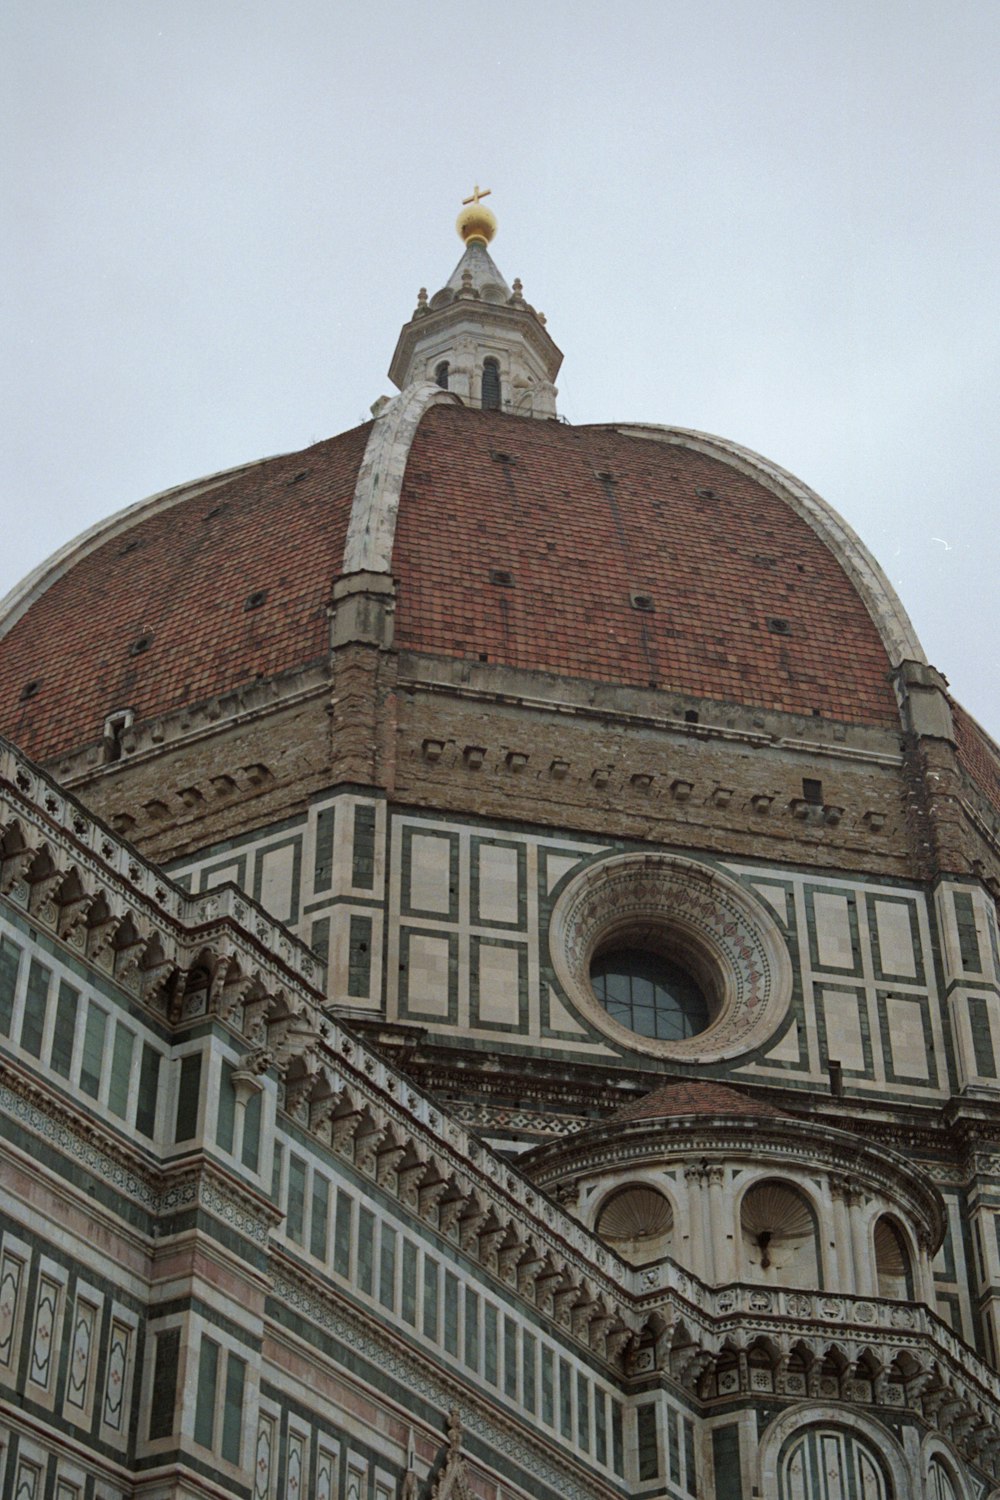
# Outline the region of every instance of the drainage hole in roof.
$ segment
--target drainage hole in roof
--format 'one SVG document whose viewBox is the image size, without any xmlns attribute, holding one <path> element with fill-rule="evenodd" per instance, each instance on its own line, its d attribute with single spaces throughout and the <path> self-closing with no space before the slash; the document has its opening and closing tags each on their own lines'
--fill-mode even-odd
<svg viewBox="0 0 1000 1500">
<path fill-rule="evenodd" d="M 513 464 L 515 461 L 509 453 L 497 450 L 490 450 L 490 456 L 493 461 L 504 464 Z"/>
<path fill-rule="evenodd" d="M 119 549 L 117 555 L 122 558 L 142 545 L 141 540 L 137 538 L 132 538 L 126 542 Z"/>
<path fill-rule="evenodd" d="M 305 469 L 300 471 L 286 481 L 286 487 L 290 487 L 300 482 L 308 476 L 309 470 Z"/>
<path fill-rule="evenodd" d="M 777 560 L 772 556 L 758 553 L 754 555 L 753 561 L 759 566 L 767 568 L 773 568 Z"/>
<path fill-rule="evenodd" d="M 219 503 L 210 509 L 203 517 L 203 521 L 208 521 L 223 513 L 226 509 L 225 503 Z"/>
<path fill-rule="evenodd" d="M 508 587 L 513 586 L 514 581 L 512 573 L 508 570 L 498 569 L 491 569 L 489 572 L 489 582 L 494 585 Z"/>
<path fill-rule="evenodd" d="M 653 596 L 647 593 L 632 591 L 630 595 L 631 608 L 641 612 L 653 612 L 655 608 Z"/>
<path fill-rule="evenodd" d="M 245 600 L 243 608 L 245 612 L 256 610 L 263 606 L 267 598 L 267 589 L 262 589 L 250 593 Z"/>
<path fill-rule="evenodd" d="M 41 683 L 41 679 L 31 679 L 23 686 L 20 696 L 20 701 L 27 701 L 36 696 L 40 689 Z"/>
<path fill-rule="evenodd" d="M 709 487 L 698 487 L 696 490 L 696 495 L 701 498 L 716 501 L 721 498 L 716 491 Z"/>
<path fill-rule="evenodd" d="M 129 657 L 136 657 L 148 651 L 152 643 L 153 637 L 147 634 L 139 637 L 129 646 Z"/>
<path fill-rule="evenodd" d="M 595 470 L 595 477 L 603 483 L 608 484 L 613 484 L 618 483 L 612 471 L 606 470 Z"/>
<path fill-rule="evenodd" d="M 789 620 L 778 617 L 772 617 L 767 619 L 767 628 L 773 633 L 781 635 L 789 635 L 791 631 Z"/>
</svg>

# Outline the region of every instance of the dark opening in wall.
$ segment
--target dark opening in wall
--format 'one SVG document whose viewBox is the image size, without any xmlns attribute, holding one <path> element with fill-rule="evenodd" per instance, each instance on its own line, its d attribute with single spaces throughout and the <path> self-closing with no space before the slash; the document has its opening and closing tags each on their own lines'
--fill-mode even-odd
<svg viewBox="0 0 1000 1500">
<path fill-rule="evenodd" d="M 499 364 L 496 359 L 489 358 L 484 361 L 482 379 L 481 405 L 484 410 L 499 410 L 501 405 L 501 390 Z"/>
<path fill-rule="evenodd" d="M 822 781 L 817 779 L 804 778 L 802 784 L 803 799 L 810 805 L 822 806 L 824 801 Z"/>
<path fill-rule="evenodd" d="M 133 724 L 134 714 L 130 708 L 109 713 L 104 722 L 102 736 L 105 762 L 114 762 L 121 759 L 123 751 L 123 737 L 125 732 Z"/>
<path fill-rule="evenodd" d="M 450 367 L 448 361 L 442 361 L 437 366 L 435 372 L 435 382 L 442 390 L 449 390 L 449 383 Z"/>
</svg>

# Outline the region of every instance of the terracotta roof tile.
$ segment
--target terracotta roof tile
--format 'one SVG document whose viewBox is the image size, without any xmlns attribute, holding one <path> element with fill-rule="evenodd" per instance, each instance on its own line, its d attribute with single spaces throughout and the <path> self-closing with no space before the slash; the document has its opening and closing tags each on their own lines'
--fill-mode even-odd
<svg viewBox="0 0 1000 1500">
<path fill-rule="evenodd" d="M 399 581 L 396 645 L 446 657 L 480 659 L 521 668 L 857 722 L 897 725 L 885 650 L 867 611 L 830 551 L 784 502 L 751 478 L 699 452 L 596 429 L 447 406 L 432 407 L 419 425 L 406 470 L 392 567 Z M 325 608 L 340 567 L 355 482 L 369 432 L 369 424 L 294 454 L 260 462 L 213 488 L 139 519 L 84 557 L 46 590 L 0 643 L 0 730 L 40 760 L 97 738 L 109 711 L 130 707 L 141 721 L 322 658 L 329 642 Z M 247 597 L 266 590 L 261 608 L 246 610 Z M 648 595 L 651 609 L 634 608 L 634 595 Z M 490 582 L 490 571 L 510 574 L 510 583 Z"/>
<path fill-rule="evenodd" d="M 39 760 L 99 737 L 107 713 L 131 707 L 140 720 L 225 692 L 257 678 L 267 678 L 324 656 L 328 641 L 326 607 L 341 560 L 357 473 L 370 429 L 369 424 L 294 454 L 261 462 L 209 491 L 165 508 L 112 537 L 52 584 L 0 643 L 0 730 Z M 257 591 L 267 591 L 261 608 L 246 610 L 247 598 Z M 25 685 L 36 681 L 37 693 L 22 700 Z M 129 654 L 141 637 L 149 641 L 144 652 Z"/>
<path fill-rule="evenodd" d="M 700 697 L 866 723 L 898 725 L 886 651 L 865 606 L 828 548 L 786 503 L 753 479 L 702 453 L 612 432 L 439 405 L 425 415 L 411 449 L 400 508 L 394 566 L 400 584 L 396 644 L 439 655 L 478 657 L 506 665 L 641 687 L 652 685 Z M 491 569 L 511 573 L 510 587 L 489 582 Z M 651 610 L 634 608 L 635 594 L 649 595 Z"/>
<path fill-rule="evenodd" d="M 710 1081 L 671 1083 L 618 1110 L 611 1118 L 611 1123 L 628 1123 L 633 1121 L 665 1119 L 690 1116 L 752 1116 L 760 1118 L 792 1118 L 756 1096 Z"/>
<path fill-rule="evenodd" d="M 960 765 L 996 811 L 1000 812 L 1000 749 L 972 717 L 953 700 L 951 704 L 956 737 L 956 746 Z"/>
</svg>

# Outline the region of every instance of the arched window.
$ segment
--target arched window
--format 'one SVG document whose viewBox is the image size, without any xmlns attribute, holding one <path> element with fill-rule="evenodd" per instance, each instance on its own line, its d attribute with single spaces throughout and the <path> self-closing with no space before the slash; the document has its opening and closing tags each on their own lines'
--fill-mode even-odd
<svg viewBox="0 0 1000 1500">
<path fill-rule="evenodd" d="M 741 1206 L 741 1226 L 744 1257 L 744 1273 L 749 1279 L 773 1285 L 815 1288 L 819 1286 L 819 1262 L 815 1216 L 806 1198 L 799 1190 L 785 1183 L 769 1181 L 754 1186 L 746 1193 Z"/>
<path fill-rule="evenodd" d="M 913 1281 L 910 1257 L 902 1234 L 889 1218 L 883 1216 L 876 1223 L 874 1234 L 874 1246 L 878 1291 L 880 1297 L 908 1300 L 913 1300 Z"/>
<path fill-rule="evenodd" d="M 437 366 L 435 372 L 435 379 L 436 383 L 442 390 L 449 390 L 449 361 L 442 361 Z"/>
<path fill-rule="evenodd" d="M 495 358 L 487 358 L 483 364 L 481 405 L 483 409 L 492 410 L 499 410 L 501 405 L 501 390 L 499 364 Z"/>
<path fill-rule="evenodd" d="M 792 1437 L 786 1445 L 779 1465 L 779 1500 L 842 1500 L 846 1496 L 863 1496 L 865 1500 L 894 1500 L 893 1488 L 879 1458 L 867 1444 L 850 1432 L 834 1428 L 813 1428 Z"/>
<path fill-rule="evenodd" d="M 660 1192 L 644 1183 L 633 1183 L 618 1189 L 610 1195 L 601 1208 L 596 1225 L 596 1234 L 625 1260 L 633 1264 L 645 1263 L 669 1253 L 672 1242 L 673 1214 L 670 1203 Z"/>
</svg>

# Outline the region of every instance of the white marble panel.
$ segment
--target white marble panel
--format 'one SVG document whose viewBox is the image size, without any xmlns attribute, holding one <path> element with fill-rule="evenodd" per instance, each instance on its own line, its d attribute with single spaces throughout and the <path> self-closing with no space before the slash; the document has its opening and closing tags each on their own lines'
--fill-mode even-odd
<svg viewBox="0 0 1000 1500">
<path fill-rule="evenodd" d="M 292 915 L 294 852 L 291 845 L 265 851 L 260 857 L 260 901 L 262 906 L 279 921 L 288 921 Z"/>
<path fill-rule="evenodd" d="M 478 1012 L 481 1024 L 490 1022 L 513 1026 L 519 1023 L 519 952 L 514 948 L 479 943 L 478 948 L 479 988 Z"/>
<path fill-rule="evenodd" d="M 563 878 L 580 863 L 580 856 L 568 856 L 554 855 L 549 853 L 546 860 L 547 893 L 551 893 Z"/>
<path fill-rule="evenodd" d="M 231 865 L 207 871 L 202 876 L 202 890 L 208 890 L 228 882 L 239 883 L 239 867 L 236 863 Z"/>
<path fill-rule="evenodd" d="M 922 1020 L 922 1010 L 918 1002 L 897 997 L 889 997 L 886 1002 L 886 1014 L 889 1032 L 893 1071 L 898 1075 L 926 1080 L 930 1076 Z"/>
<path fill-rule="evenodd" d="M 410 934 L 408 949 L 408 972 L 407 999 L 409 1007 L 437 1016 L 447 1017 L 449 1005 L 449 943 L 447 939 L 420 933 Z"/>
<path fill-rule="evenodd" d="M 585 1035 L 584 1029 L 572 1015 L 556 994 L 550 985 L 548 991 L 548 1000 L 549 1022 L 552 1029 L 571 1034 Z"/>
<path fill-rule="evenodd" d="M 874 902 L 881 962 L 883 972 L 914 978 L 917 972 L 909 917 L 910 905 L 896 901 L 878 901 Z"/>
<path fill-rule="evenodd" d="M 864 1071 L 865 1059 L 859 1012 L 859 997 L 852 993 L 825 989 L 822 993 L 823 1012 L 826 1026 L 828 1058 L 838 1061 L 846 1068 L 856 1071 Z"/>
<path fill-rule="evenodd" d="M 447 915 L 451 909 L 450 888 L 450 861 L 451 841 L 444 836 L 413 833 L 410 846 L 411 858 L 409 904 L 412 909 Z"/>
<path fill-rule="evenodd" d="M 784 1035 L 779 1042 L 769 1048 L 766 1055 L 769 1060 L 797 1063 L 800 1061 L 800 1044 L 798 1034 L 794 1025 Z"/>
<path fill-rule="evenodd" d="M 783 925 L 787 925 L 788 917 L 787 907 L 788 899 L 788 893 L 785 888 L 769 884 L 755 884 L 754 889 L 773 909 Z"/>
<path fill-rule="evenodd" d="M 519 919 L 519 878 L 517 850 L 513 847 L 479 844 L 479 915 L 482 920 L 515 924 Z"/>
<path fill-rule="evenodd" d="M 813 902 L 816 926 L 816 942 L 819 962 L 823 967 L 855 969 L 855 961 L 851 939 L 848 899 L 844 896 L 816 891 Z"/>
</svg>

